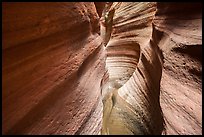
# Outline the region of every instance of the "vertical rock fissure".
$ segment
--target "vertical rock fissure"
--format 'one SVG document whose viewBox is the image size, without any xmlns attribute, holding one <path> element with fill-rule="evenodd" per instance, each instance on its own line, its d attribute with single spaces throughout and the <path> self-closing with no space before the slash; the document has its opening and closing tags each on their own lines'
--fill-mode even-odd
<svg viewBox="0 0 204 137">
<path fill-rule="evenodd" d="M 113 27 L 113 21 L 115 10 L 116 5 L 120 5 L 121 4 L 117 4 L 113 6 L 112 7 L 113 3 L 106 2 L 100 21 L 100 34 L 103 40 L 103 46 L 105 47 L 106 57 L 106 67 L 107 71 L 108 71 L 106 75 L 110 76 L 107 83 L 103 85 L 102 89 L 102 93 L 103 111 L 103 117 L 101 134 L 111 134 L 114 132 L 110 131 L 108 127 L 110 126 L 108 122 L 110 120 L 111 116 L 111 114 L 115 113 L 115 110 L 113 109 L 116 104 L 116 100 L 119 100 L 127 106 L 129 106 L 125 100 L 119 96 L 118 95 L 118 89 L 133 75 L 131 74 L 128 76 L 129 77 L 122 80 L 122 78 L 111 78 L 110 73 L 110 68 L 111 64 L 107 62 L 107 61 L 109 57 L 108 56 L 112 54 L 107 52 L 111 51 L 111 46 L 107 44 L 110 41 Z M 129 128 L 129 131 L 126 132 L 129 133 L 134 134 L 134 129 L 131 130 L 131 126 L 127 125 L 124 125 L 126 130 L 127 129 Z M 116 132 L 114 131 L 115 134 L 120 134 L 120 131 L 115 126 Z M 132 68 L 136 70 L 136 66 Z M 121 121 L 119 120 L 115 120 L 119 122 Z M 129 46 L 133 46 L 135 45 L 131 45 Z M 122 83 L 119 82 L 122 81 Z M 115 119 L 117 119 L 116 116 Z M 145 130 L 142 131 L 145 132 Z M 118 101 L 117 102 L 118 105 Z"/>
</svg>

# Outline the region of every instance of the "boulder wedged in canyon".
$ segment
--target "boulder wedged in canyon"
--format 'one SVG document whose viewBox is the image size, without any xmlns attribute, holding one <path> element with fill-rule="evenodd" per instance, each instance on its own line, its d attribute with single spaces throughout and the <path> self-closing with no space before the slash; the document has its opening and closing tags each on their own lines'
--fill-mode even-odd
<svg viewBox="0 0 204 137">
<path fill-rule="evenodd" d="M 171 3 L 141 2 L 53 2 L 2 2 L 3 25 L 2 38 L 3 42 L 2 51 L 3 55 L 2 70 L 2 99 L 2 126 L 3 134 L 128 134 L 202 134 L 202 100 L 201 95 L 202 53 L 201 49 L 202 43 L 202 5 L 198 3 Z"/>
</svg>

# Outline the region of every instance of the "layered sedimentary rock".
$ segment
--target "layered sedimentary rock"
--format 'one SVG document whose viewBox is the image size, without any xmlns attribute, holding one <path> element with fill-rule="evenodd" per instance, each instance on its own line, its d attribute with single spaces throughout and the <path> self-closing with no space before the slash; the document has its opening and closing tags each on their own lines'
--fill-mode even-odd
<svg viewBox="0 0 204 137">
<path fill-rule="evenodd" d="M 113 18 L 113 29 L 109 43 L 107 45 L 107 54 L 106 65 L 109 75 L 109 81 L 104 85 L 103 89 L 104 93 L 103 98 L 104 108 L 102 134 L 159 134 L 163 131 L 163 134 L 201 134 L 202 129 L 201 88 L 202 57 L 201 46 L 202 42 L 201 13 L 201 4 L 197 3 L 184 4 L 170 3 L 158 3 L 157 8 L 157 12 L 153 21 L 154 26 L 148 27 L 147 23 L 151 24 L 151 17 L 154 16 L 151 12 L 151 3 L 120 3 L 119 8 L 115 8 L 115 14 Z M 153 30 L 152 37 L 146 37 L 142 34 L 150 35 L 152 31 L 144 31 L 148 29 Z M 135 54 L 128 46 L 132 48 L 140 47 Z M 160 103 L 160 99 L 164 118 L 160 112 Z M 119 3 L 113 3 L 110 11 Z M 136 61 L 139 57 L 133 55 L 140 56 L 138 66 Z M 128 54 L 132 54 L 129 58 L 125 60 Z M 148 45 L 144 43 L 152 39 Z M 142 30 L 139 34 L 136 32 Z M 161 89 L 161 97 L 160 94 L 160 87 Z"/>
<path fill-rule="evenodd" d="M 113 3 L 111 8 L 115 8 L 115 13 L 113 17 L 112 34 L 106 49 L 107 51 L 106 66 L 109 75 L 109 79 L 103 86 L 102 95 L 103 93 L 103 102 L 104 106 L 102 134 L 160 134 L 163 130 L 163 119 L 159 101 L 161 70 L 162 72 L 162 55 L 153 39 L 151 41 L 152 33 L 152 21 L 156 12 L 156 3 L 140 2 L 127 3 Z"/>
<path fill-rule="evenodd" d="M 161 82 L 161 95 L 160 100 L 163 113 L 166 125 L 166 134 L 202 134 L 202 74 L 202 11 L 202 7 L 201 3 L 158 3 L 158 10 L 155 18 L 153 22 L 157 31 L 157 37 L 158 45 L 162 51 L 164 56 L 164 61 L 162 77 Z"/>
<path fill-rule="evenodd" d="M 2 79 L 3 91 L 2 96 L 3 134 L 202 134 L 201 86 L 202 60 L 201 56 L 202 34 L 201 3 L 166 3 L 144 2 L 111 2 L 107 4 L 103 2 L 57 2 L 53 3 L 45 2 L 13 3 L 2 3 L 3 11 L 2 30 L 3 47 Z"/>
<path fill-rule="evenodd" d="M 69 3 L 53 2 L 21 3 L 3 3 L 3 45 L 2 49 L 3 55 L 2 73 L 3 97 L 2 105 L 3 115 L 3 134 L 79 134 L 82 132 L 85 134 L 98 134 L 101 126 L 102 108 L 100 100 L 100 84 L 104 71 L 105 62 L 103 50 L 101 45 L 102 41 L 99 35 L 99 20 L 94 3 Z M 84 130 L 86 124 L 90 126 Z"/>
</svg>

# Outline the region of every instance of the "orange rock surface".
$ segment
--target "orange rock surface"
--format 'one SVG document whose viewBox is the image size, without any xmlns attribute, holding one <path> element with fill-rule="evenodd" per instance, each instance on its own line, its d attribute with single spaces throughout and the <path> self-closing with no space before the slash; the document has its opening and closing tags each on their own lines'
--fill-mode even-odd
<svg viewBox="0 0 204 137">
<path fill-rule="evenodd" d="M 82 132 L 93 134 L 98 134 L 101 120 L 101 109 L 96 109 L 100 104 L 100 83 L 104 70 L 105 63 L 103 51 L 100 45 L 102 40 L 98 34 L 97 25 L 99 18 L 96 11 L 94 3 L 75 3 L 47 2 L 45 3 L 37 2 L 23 3 L 3 3 L 3 45 L 2 49 L 3 55 L 2 71 L 3 99 L 2 103 L 3 115 L 3 134 L 74 134 Z M 89 124 L 90 120 L 95 126 L 83 132 L 84 125 Z"/>
<path fill-rule="evenodd" d="M 112 23 L 106 23 L 103 13 L 105 2 L 2 2 L 2 134 L 50 134 L 54 135 L 61 134 L 71 135 L 78 134 L 103 134 L 102 128 L 110 130 L 109 134 L 113 133 L 124 134 L 181 134 L 185 135 L 202 134 L 202 62 L 202 4 L 198 3 L 122 2 L 111 2 L 111 8 L 115 8 Z M 107 46 L 103 46 L 103 39 L 110 36 Z M 106 112 L 109 108 L 113 110 L 110 114 L 107 121 Z M 115 98 L 115 102 L 108 101 L 107 96 Z M 107 33 L 107 28 L 111 28 L 111 34 Z M 135 126 L 130 121 L 137 123 Z"/>
</svg>

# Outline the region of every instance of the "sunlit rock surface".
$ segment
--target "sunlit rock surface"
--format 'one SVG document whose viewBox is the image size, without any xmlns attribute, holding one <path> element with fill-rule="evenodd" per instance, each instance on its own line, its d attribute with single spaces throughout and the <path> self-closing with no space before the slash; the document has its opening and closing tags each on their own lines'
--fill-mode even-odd
<svg viewBox="0 0 204 137">
<path fill-rule="evenodd" d="M 107 12 L 115 10 L 112 18 L 105 18 L 105 2 L 31 2 L 27 3 L 17 2 L 2 2 L 2 9 L 2 92 L 2 130 L 3 134 L 118 134 L 202 134 L 202 88 L 201 84 L 202 78 L 202 21 L 201 17 L 202 5 L 198 3 L 177 3 L 135 2 L 110 2 Z"/>
<path fill-rule="evenodd" d="M 157 46 L 152 38 L 152 23 L 156 10 L 156 3 L 150 3 L 134 2 L 132 3 L 129 2 L 125 3 L 118 3 L 118 9 L 115 3 L 111 7 L 115 6 L 115 14 L 113 18 L 113 31 L 109 42 L 106 49 L 107 51 L 106 67 L 109 75 L 109 80 L 103 87 L 103 102 L 104 106 L 102 134 L 160 134 L 163 130 L 163 121 L 162 114 L 159 102 L 160 82 L 162 67 L 162 56 Z"/>
</svg>

